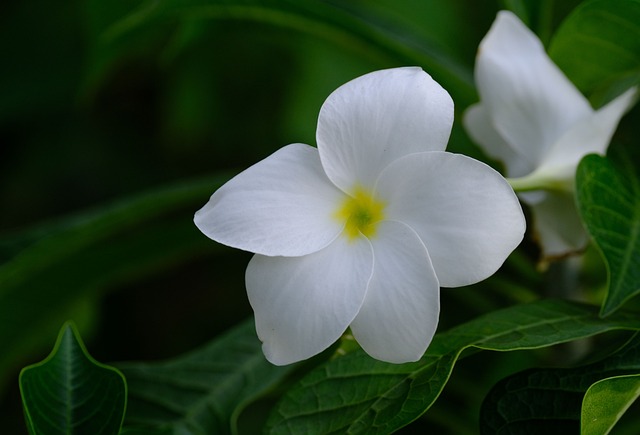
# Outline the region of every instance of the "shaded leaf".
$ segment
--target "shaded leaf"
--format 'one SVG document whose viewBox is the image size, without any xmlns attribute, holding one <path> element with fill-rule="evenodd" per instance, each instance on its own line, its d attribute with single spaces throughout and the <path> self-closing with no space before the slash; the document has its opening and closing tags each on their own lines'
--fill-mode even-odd
<svg viewBox="0 0 640 435">
<path fill-rule="evenodd" d="M 282 367 L 274 366 L 265 360 L 252 318 L 202 348 L 172 360 L 158 363 L 121 363 L 117 365 L 127 377 L 129 388 L 129 403 L 125 422 L 127 426 L 153 429 L 183 434 L 222 434 L 235 433 L 236 419 L 242 409 L 253 399 L 262 394 L 296 369 L 297 365 Z"/>
<path fill-rule="evenodd" d="M 116 435 L 120 431 L 126 407 L 126 382 L 123 376 L 117 369 L 97 362 L 88 354 L 74 325 L 68 322 L 63 325 L 53 350 L 49 356 L 41 362 L 24 368 L 20 374 L 20 386 L 25 414 L 30 433 L 52 435 L 59 434 L 82 433 L 101 435 Z"/>
<path fill-rule="evenodd" d="M 580 427 L 583 398 L 587 401 L 586 392 L 593 384 L 605 378 L 627 374 L 636 374 L 640 372 L 640 336 L 636 334 L 628 344 L 618 351 L 598 362 L 575 368 L 532 369 L 517 373 L 500 381 L 491 389 L 482 405 L 480 426 L 482 434 L 538 433 L 555 434 L 577 433 Z M 599 396 L 595 394 L 589 398 L 590 406 L 597 404 L 599 411 L 591 407 L 585 416 L 590 419 L 597 415 L 603 419 L 606 413 L 605 423 L 613 423 L 617 421 L 619 412 L 625 409 L 619 404 L 600 402 L 606 395 Z M 596 430 L 595 426 L 584 424 L 582 429 Z M 588 433 L 606 433 L 596 431 Z"/>
<path fill-rule="evenodd" d="M 640 396 L 640 374 L 613 377 L 601 380 L 592 385 L 587 391 L 584 398 L 582 406 L 581 423 L 581 435 L 597 435 L 608 434 L 631 404 Z"/>
<path fill-rule="evenodd" d="M 33 119 L 41 111 L 45 110 L 53 113 L 69 106 L 74 97 L 77 84 L 81 79 L 83 65 L 82 36 L 82 27 L 79 21 L 68 20 L 77 12 L 77 5 L 71 2 L 55 5 L 45 0 L 34 0 L 28 4 L 24 3 L 15 3 L 2 9 L 2 24 L 0 28 L 0 50 L 3 54 L 3 67 L 0 73 L 0 87 L 2 94 L 0 101 L 0 123 L 4 126 L 21 117 L 27 117 L 34 125 Z M 3 150 L 9 147 L 13 141 L 7 139 L 3 139 Z M 41 43 L 54 33 L 57 37 L 46 44 Z M 40 13 L 34 14 L 37 9 Z"/>
<path fill-rule="evenodd" d="M 602 306 L 601 315 L 607 316 L 622 306 L 626 301 L 640 292 L 640 179 L 635 171 L 633 158 L 623 158 L 619 159 L 627 168 L 623 172 L 608 158 L 595 155 L 587 155 L 579 164 L 576 175 L 577 200 L 579 212 L 586 227 L 604 257 L 608 272 L 608 291 Z"/>
<path fill-rule="evenodd" d="M 602 100 L 611 99 L 604 96 L 612 86 L 617 85 L 614 93 L 619 93 L 640 79 L 640 0 L 597 0 L 584 3 L 573 11 L 563 23 L 554 36 L 549 51 L 551 57 L 583 93 L 600 93 Z"/>
<path fill-rule="evenodd" d="M 42 226 L 19 235 L 6 237 L 5 252 L 17 250 L 11 258 L 0 266 L 0 348 L 4 349 L 0 356 L 0 386 L 6 379 L 6 372 L 21 356 L 39 346 L 51 327 L 62 323 L 69 310 L 86 297 L 100 294 L 105 287 L 176 263 L 199 253 L 210 251 L 218 246 L 199 233 L 192 222 L 192 214 L 228 177 L 221 176 L 174 186 L 134 197 L 91 212 L 72 216 L 56 223 Z M 167 214 L 184 212 L 167 220 Z"/>
<path fill-rule="evenodd" d="M 492 312 L 448 331 L 437 334 L 422 359 L 415 363 L 396 365 L 373 360 L 361 351 L 356 351 L 330 361 L 307 375 L 285 395 L 270 417 L 269 429 L 272 434 L 301 433 L 311 434 L 330 433 L 389 433 L 406 425 L 420 416 L 435 402 L 448 380 L 455 363 L 464 349 L 473 348 L 502 351 L 539 348 L 573 340 L 617 329 L 640 329 L 640 320 L 635 315 L 619 312 L 604 320 L 600 319 L 594 307 L 557 300 L 545 300 Z M 464 356 L 473 352 L 465 352 Z"/>
<path fill-rule="evenodd" d="M 348 10 L 317 0 L 298 2 L 291 0 L 245 0 L 241 2 L 230 0 L 194 0 L 187 2 L 176 0 L 150 0 L 143 3 L 134 11 L 107 29 L 102 36 L 101 44 L 95 47 L 93 58 L 96 65 L 105 65 L 121 56 L 131 45 L 131 41 L 150 27 L 187 20 L 215 19 L 259 22 L 310 34 L 352 50 L 366 56 L 377 54 L 402 63 L 421 66 L 434 75 L 439 82 L 452 93 L 459 104 L 466 105 L 474 99 L 473 78 L 470 69 L 459 64 L 430 40 L 406 30 L 399 26 L 390 26 L 386 20 L 379 20 L 370 13 L 357 15 L 352 8 Z"/>
</svg>

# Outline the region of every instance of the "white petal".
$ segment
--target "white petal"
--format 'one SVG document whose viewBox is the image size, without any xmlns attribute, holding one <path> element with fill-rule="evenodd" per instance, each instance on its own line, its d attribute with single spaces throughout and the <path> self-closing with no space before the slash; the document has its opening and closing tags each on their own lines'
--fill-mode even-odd
<svg viewBox="0 0 640 435">
<path fill-rule="evenodd" d="M 249 300 L 254 310 L 258 336 L 263 342 L 263 350 L 267 359 L 274 364 L 283 365 L 306 359 L 324 350 L 339 338 L 357 314 L 365 297 L 367 285 L 372 273 L 373 255 L 369 241 L 364 237 L 354 240 L 340 237 L 324 249 L 302 257 L 267 257 L 256 254 L 250 262 L 246 272 L 246 283 Z"/>
<path fill-rule="evenodd" d="M 428 250 L 435 271 L 441 286 L 454 287 L 475 283 L 493 274 L 522 240 L 525 228 L 525 221 L 521 207 L 512 189 L 503 177 L 487 165 L 465 156 L 444 152 L 433 151 L 406 156 L 392 163 L 382 173 L 376 187 L 376 196 L 387 203 L 385 214 L 387 218 L 404 222 L 416 231 Z"/>
<path fill-rule="evenodd" d="M 194 220 L 199 229 L 207 236 L 223 244 L 248 251 L 266 255 L 300 256 L 317 251 L 332 242 L 342 230 L 344 224 L 332 216 L 343 200 L 344 194 L 331 183 L 324 173 L 317 150 L 307 145 L 294 144 L 285 147 L 239 174 L 215 192 L 207 204 L 196 213 Z"/>
<path fill-rule="evenodd" d="M 384 221 L 379 223 L 375 237 L 371 239 L 374 253 L 374 271 L 364 303 L 351 325 L 354 336 L 358 342 L 368 354 L 377 359 L 388 362 L 399 363 L 415 361 L 421 358 L 432 339 L 437 327 L 439 314 L 439 285 L 425 246 L 415 232 L 405 224 L 393 221 Z"/>
<path fill-rule="evenodd" d="M 337 186 L 350 193 L 356 185 L 371 186 L 381 170 L 398 157 L 415 152 L 445 149 L 453 123 L 453 103 L 448 93 L 426 73 L 419 68 L 410 67 L 377 71 L 352 80 L 339 88 L 328 97 L 320 111 L 317 130 L 317 141 L 323 165 L 328 176 Z"/>
<path fill-rule="evenodd" d="M 548 258 L 564 256 L 584 249 L 588 241 L 588 237 L 577 210 L 573 193 L 557 192 L 529 192 L 520 196 L 531 208 L 533 216 L 535 234 L 539 241 L 542 251 L 543 257 Z"/>
<path fill-rule="evenodd" d="M 587 116 L 593 111 L 588 102 L 547 55 L 540 41 L 515 15 L 507 11 L 501 11 L 481 44 L 476 62 L 475 76 L 482 103 L 490 113 L 496 128 L 504 139 L 530 161 L 539 163 L 553 143 L 578 120 Z"/>
<path fill-rule="evenodd" d="M 579 161 L 586 155 L 591 153 L 604 154 L 614 133 L 620 119 L 635 102 L 637 95 L 637 88 L 632 88 L 627 91 L 591 115 L 579 121 L 555 143 L 537 172 L 547 173 L 551 174 L 564 172 L 567 177 L 573 178 Z"/>
<path fill-rule="evenodd" d="M 520 154 L 503 139 L 493 125 L 493 121 L 490 117 L 490 114 L 482 104 L 476 104 L 469 107 L 464 113 L 463 124 L 469 135 L 489 156 L 504 163 L 506 167 L 507 176 L 512 177 L 519 177 L 527 174 L 535 169 L 536 162 L 527 160 L 529 156 Z"/>
</svg>

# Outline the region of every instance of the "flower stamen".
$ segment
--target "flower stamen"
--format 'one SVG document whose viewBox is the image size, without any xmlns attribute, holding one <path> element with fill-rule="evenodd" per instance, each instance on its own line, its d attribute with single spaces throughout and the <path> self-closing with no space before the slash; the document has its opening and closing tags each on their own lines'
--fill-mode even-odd
<svg viewBox="0 0 640 435">
<path fill-rule="evenodd" d="M 385 204 L 375 198 L 362 188 L 358 187 L 354 189 L 353 195 L 347 198 L 335 214 L 335 217 L 343 221 L 346 221 L 344 233 L 349 239 L 354 239 L 361 235 L 369 238 L 375 236 L 376 230 L 376 223 L 384 218 L 384 212 Z"/>
</svg>

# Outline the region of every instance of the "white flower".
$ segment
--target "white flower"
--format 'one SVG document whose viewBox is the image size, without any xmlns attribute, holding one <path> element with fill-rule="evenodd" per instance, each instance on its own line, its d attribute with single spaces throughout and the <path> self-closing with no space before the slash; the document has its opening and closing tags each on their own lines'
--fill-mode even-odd
<svg viewBox="0 0 640 435">
<path fill-rule="evenodd" d="M 377 359 L 397 363 L 419 360 L 435 333 L 439 312 L 439 285 L 453 287 L 475 283 L 493 274 L 522 239 L 525 226 L 523 214 L 513 190 L 498 173 L 486 165 L 465 156 L 444 152 L 453 121 L 453 103 L 447 92 L 420 68 L 399 68 L 371 73 L 345 84 L 330 95 L 321 108 L 317 129 L 317 148 L 301 144 L 288 145 L 235 177 L 213 194 L 209 202 L 195 214 L 195 223 L 204 234 L 221 243 L 255 253 L 246 270 L 246 284 L 249 300 L 255 312 L 256 328 L 268 361 L 280 365 L 302 360 L 321 352 L 338 339 L 348 327 L 365 351 Z"/>
<path fill-rule="evenodd" d="M 549 58 L 537 37 L 513 13 L 501 11 L 480 45 L 475 68 L 475 78 L 481 102 L 469 108 L 464 117 L 464 124 L 469 134 L 491 156 L 504 162 L 513 186 L 518 190 L 538 190 L 519 194 L 522 199 L 531 206 L 537 233 L 545 256 L 559 256 L 583 248 L 587 241 L 574 201 L 574 179 L 577 166 L 582 157 L 590 153 L 604 153 L 621 117 L 634 101 L 635 89 L 631 89 L 597 111 L 593 110 L 588 101 Z"/>
</svg>

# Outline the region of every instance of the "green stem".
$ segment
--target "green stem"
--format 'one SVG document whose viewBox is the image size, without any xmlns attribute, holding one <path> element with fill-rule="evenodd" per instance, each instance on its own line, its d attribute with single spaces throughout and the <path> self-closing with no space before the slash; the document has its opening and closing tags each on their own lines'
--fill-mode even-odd
<svg viewBox="0 0 640 435">
<path fill-rule="evenodd" d="M 511 186 L 515 192 L 528 192 L 542 190 L 561 192 L 571 192 L 574 190 L 571 181 L 556 179 L 542 177 L 531 174 L 535 176 L 528 176 L 517 178 L 507 178 L 507 181 Z"/>
</svg>

